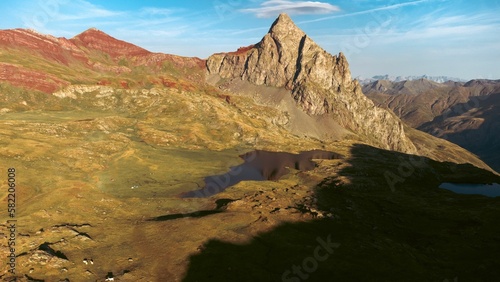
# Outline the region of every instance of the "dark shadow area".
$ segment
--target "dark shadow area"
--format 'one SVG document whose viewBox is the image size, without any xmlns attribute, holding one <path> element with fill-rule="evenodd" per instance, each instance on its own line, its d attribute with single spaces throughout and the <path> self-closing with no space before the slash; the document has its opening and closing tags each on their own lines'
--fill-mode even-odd
<svg viewBox="0 0 500 282">
<path fill-rule="evenodd" d="M 184 218 L 188 217 L 193 218 L 199 218 L 214 214 L 224 212 L 221 210 L 201 210 L 203 211 L 198 211 L 190 213 L 180 214 L 182 213 L 177 214 L 173 214 L 160 216 L 150 219 L 150 221 L 163 221 L 174 220 L 180 218 Z"/>
<path fill-rule="evenodd" d="M 243 164 L 233 167 L 225 174 L 211 176 L 204 178 L 205 186 L 201 189 L 184 193 L 180 196 L 184 198 L 191 198 L 208 197 L 224 191 L 225 189 L 242 181 L 252 181 L 277 180 L 288 173 L 290 168 L 297 170 L 306 171 L 315 168 L 317 164 L 312 159 L 338 159 L 343 157 L 341 155 L 331 152 L 319 150 L 308 151 L 297 154 L 282 152 L 273 152 L 257 150 L 238 156 L 244 160 Z"/>
<path fill-rule="evenodd" d="M 351 151 L 351 156 L 345 160 L 347 165 L 332 173 L 313 189 L 318 212 L 331 213 L 332 217 L 319 218 L 305 222 L 291 222 L 280 224 L 268 232 L 261 233 L 245 244 L 236 244 L 212 239 L 205 243 L 202 252 L 192 256 L 184 282 L 201 281 L 431 281 L 498 281 L 500 277 L 500 224 L 500 199 L 469 195 L 460 195 L 437 187 L 442 182 L 480 183 L 499 182 L 499 176 L 473 166 L 439 162 L 424 158 L 380 149 L 364 145 L 355 145 Z M 263 208 L 263 216 L 272 217 L 271 206 L 266 213 Z"/>
<path fill-rule="evenodd" d="M 159 216 L 151 219 L 148 221 L 166 221 L 173 220 L 181 218 L 199 218 L 223 212 L 226 208 L 228 204 L 237 200 L 229 199 L 218 199 L 215 201 L 216 207 L 214 210 L 205 210 L 197 211 L 189 213 L 181 213 L 166 215 Z"/>
<path fill-rule="evenodd" d="M 470 151 L 478 156 L 486 163 L 498 172 L 500 169 L 500 92 L 482 97 L 471 97 L 468 102 L 455 105 L 450 110 L 417 128 L 418 129 L 438 137 L 443 138 L 460 146 Z M 461 115 L 471 108 L 474 112 L 470 120 L 463 120 L 468 122 L 472 120 L 482 123 L 477 129 L 466 129 L 459 132 L 449 133 L 443 135 L 444 130 L 448 130 L 449 125 L 446 123 L 452 119 Z"/>
<path fill-rule="evenodd" d="M 50 247 L 51 243 L 46 242 L 42 244 L 41 244 L 38 249 L 44 251 L 50 255 L 53 256 L 57 257 L 61 259 L 68 260 L 67 256 L 63 253 L 61 251 L 57 251 Z"/>
<path fill-rule="evenodd" d="M 439 188 L 445 189 L 461 194 L 473 194 L 484 195 L 490 197 L 500 197 L 500 184 L 496 183 L 486 184 L 473 184 L 451 183 L 442 183 Z"/>
<path fill-rule="evenodd" d="M 223 198 L 225 199 L 218 199 L 215 201 L 217 210 L 225 208 L 229 203 L 239 200 L 240 199 L 227 199 Z"/>
<path fill-rule="evenodd" d="M 31 282 L 45 282 L 45 280 L 41 279 L 37 279 L 30 276 L 26 274 L 24 276 L 26 279 L 26 281 Z M 13 281 L 17 281 L 17 279 L 13 279 L 15 280 L 11 280 Z"/>
<path fill-rule="evenodd" d="M 108 272 L 106 276 L 106 281 L 114 281 L 112 280 L 110 279 L 114 279 L 114 275 L 113 272 Z"/>
</svg>

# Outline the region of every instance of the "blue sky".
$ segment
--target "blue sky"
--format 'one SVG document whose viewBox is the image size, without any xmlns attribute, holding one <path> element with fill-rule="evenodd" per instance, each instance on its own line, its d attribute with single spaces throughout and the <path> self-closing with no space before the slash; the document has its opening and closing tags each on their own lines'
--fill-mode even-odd
<svg viewBox="0 0 500 282">
<path fill-rule="evenodd" d="M 340 51 L 345 52 L 354 76 L 368 77 L 379 74 L 402 75 L 447 75 L 466 79 L 479 78 L 500 79 L 500 0 L 404 0 L 396 1 L 368 0 L 310 1 L 286 0 L 247 0 L 170 1 L 56 0 L 18 0 L 14 1 L 0 1 L 0 29 L 19 28 L 32 28 L 40 32 L 70 38 L 91 27 L 95 27 L 115 37 L 135 44 L 152 51 L 205 58 L 214 52 L 228 51 L 259 42 L 279 13 L 287 12 L 299 27 L 328 52 L 336 54 Z"/>
</svg>

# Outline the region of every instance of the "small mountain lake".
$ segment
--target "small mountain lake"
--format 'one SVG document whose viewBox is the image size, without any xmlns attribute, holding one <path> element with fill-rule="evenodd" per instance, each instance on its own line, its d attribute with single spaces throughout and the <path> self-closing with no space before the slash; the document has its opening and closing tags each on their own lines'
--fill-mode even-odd
<svg viewBox="0 0 500 282">
<path fill-rule="evenodd" d="M 289 172 L 289 168 L 302 171 L 310 170 L 318 166 L 312 159 L 338 159 L 343 157 L 339 154 L 320 150 L 315 150 L 303 152 L 296 154 L 284 152 L 274 152 L 257 150 L 238 156 L 244 160 L 244 163 L 230 168 L 229 171 L 223 174 L 210 176 L 205 178 L 205 185 L 202 189 L 187 192 L 182 194 L 181 197 L 190 198 L 208 197 L 223 191 L 227 188 L 236 184 L 242 181 L 246 181 L 251 180 L 255 181 L 278 180 Z"/>
<path fill-rule="evenodd" d="M 477 194 L 484 195 L 490 197 L 496 197 L 500 196 L 500 184 L 496 183 L 490 184 L 482 184 L 460 183 L 443 183 L 438 187 L 440 188 L 452 191 L 459 194 Z"/>
</svg>

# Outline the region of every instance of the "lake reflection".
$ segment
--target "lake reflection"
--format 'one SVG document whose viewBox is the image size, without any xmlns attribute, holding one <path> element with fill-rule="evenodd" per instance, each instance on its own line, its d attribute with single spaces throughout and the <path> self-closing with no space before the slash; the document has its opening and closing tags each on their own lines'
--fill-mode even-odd
<svg viewBox="0 0 500 282">
<path fill-rule="evenodd" d="M 459 183 L 443 183 L 438 187 L 452 191 L 459 194 L 477 194 L 484 195 L 490 197 L 495 197 L 500 196 L 500 184 L 495 183 L 493 184 L 481 184 Z"/>
<path fill-rule="evenodd" d="M 341 155 L 331 152 L 319 150 L 308 151 L 297 154 L 282 152 L 275 152 L 257 150 L 239 156 L 244 160 L 243 164 L 233 167 L 225 174 L 210 176 L 205 178 L 205 186 L 201 189 L 184 193 L 181 197 L 208 197 L 223 191 L 227 188 L 245 180 L 263 181 L 268 180 L 277 180 L 288 173 L 290 168 L 303 171 L 312 170 L 317 164 L 311 159 L 337 159 L 342 157 Z"/>
</svg>

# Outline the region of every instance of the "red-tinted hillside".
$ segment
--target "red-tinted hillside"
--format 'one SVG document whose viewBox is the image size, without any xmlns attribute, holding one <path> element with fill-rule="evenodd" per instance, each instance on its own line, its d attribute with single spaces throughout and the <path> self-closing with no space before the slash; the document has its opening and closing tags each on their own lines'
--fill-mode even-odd
<svg viewBox="0 0 500 282">
<path fill-rule="evenodd" d="M 11 30 L 0 30 L 0 47 L 14 49 L 26 49 L 33 53 L 37 53 L 43 56 L 45 59 L 54 60 L 60 63 L 67 65 L 73 60 L 85 61 L 86 57 L 83 51 L 77 46 L 65 38 L 59 38 L 49 35 L 44 35 L 32 30 L 22 29 L 13 29 Z"/>
<path fill-rule="evenodd" d="M 202 76 L 205 65 L 205 61 L 198 58 L 191 58 L 159 53 L 154 53 L 130 43 L 115 38 L 95 28 L 92 28 L 70 39 L 41 34 L 35 31 L 23 29 L 0 30 L 0 82 L 6 82 L 14 86 L 51 93 L 69 84 L 105 84 L 117 87 L 139 87 L 156 85 L 162 87 L 171 87 L 191 89 L 194 82 L 202 81 Z"/>
<path fill-rule="evenodd" d="M 9 64 L 0 62 L 0 81 L 7 81 L 14 86 L 19 87 L 23 87 L 28 89 L 37 90 L 42 92 L 51 93 L 64 86 L 68 86 L 69 82 L 63 80 L 53 75 L 46 73 L 34 70 L 28 69 L 18 65 Z"/>
<path fill-rule="evenodd" d="M 147 50 L 132 44 L 115 38 L 99 30 L 94 28 L 90 28 L 84 32 L 70 39 L 69 41 L 78 46 L 82 46 L 86 48 L 100 51 L 104 52 L 108 54 L 114 58 L 121 56 L 133 56 L 146 55 L 152 53 Z"/>
</svg>

